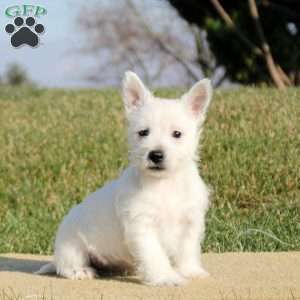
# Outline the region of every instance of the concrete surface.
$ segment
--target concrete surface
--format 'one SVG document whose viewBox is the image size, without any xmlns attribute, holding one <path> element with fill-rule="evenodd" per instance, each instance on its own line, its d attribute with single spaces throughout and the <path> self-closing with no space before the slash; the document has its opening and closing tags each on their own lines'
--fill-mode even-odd
<svg viewBox="0 0 300 300">
<path fill-rule="evenodd" d="M 133 299 L 139 300 L 146 299 L 169 300 L 198 299 L 283 299 L 300 300 L 300 252 L 288 252 L 284 253 L 235 253 L 213 254 L 209 253 L 203 255 L 203 264 L 212 276 L 207 279 L 196 279 L 191 281 L 183 287 L 151 287 L 143 285 L 134 277 L 119 277 L 101 278 L 93 280 L 75 281 L 60 278 L 53 276 L 47 276 L 36 275 L 32 273 L 47 261 L 51 260 L 51 257 L 14 254 L 0 254 L 0 300 L 42 299 L 46 300 L 69 299 L 75 300 L 79 299 L 92 300 L 97 299 L 101 300 L 112 299 L 118 300 Z"/>
</svg>

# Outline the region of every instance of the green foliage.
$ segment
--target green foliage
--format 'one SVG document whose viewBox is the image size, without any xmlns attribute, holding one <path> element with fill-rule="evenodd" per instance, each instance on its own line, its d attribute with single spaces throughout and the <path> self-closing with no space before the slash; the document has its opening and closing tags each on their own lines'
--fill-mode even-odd
<svg viewBox="0 0 300 300">
<path fill-rule="evenodd" d="M 254 54 L 253 50 L 249 49 L 243 41 L 239 39 L 234 31 L 226 26 L 224 22 L 217 13 L 210 1 L 184 0 L 168 0 L 177 10 L 181 16 L 190 23 L 195 24 L 200 28 L 206 31 L 209 44 L 219 66 L 224 66 L 230 79 L 235 82 L 246 84 L 266 82 L 270 82 L 270 77 L 263 58 Z M 296 0 L 287 1 L 283 0 L 271 0 L 269 1 L 257 1 L 258 8 L 263 29 L 275 60 L 296 84 L 300 84 L 300 22 L 299 24 L 300 1 Z M 244 36 L 254 45 L 261 46 L 254 24 L 253 20 L 250 16 L 248 1 L 242 1 L 224 0 L 220 2 Z"/>
<path fill-rule="evenodd" d="M 79 202 L 88 194 L 103 185 L 105 181 L 112 179 L 127 165 L 127 154 L 125 122 L 119 93 L 112 90 L 101 91 L 89 90 L 80 91 L 40 90 L 24 87 L 20 88 L 2 87 L 0 94 L 0 252 L 16 252 L 51 253 L 53 240 L 57 226 L 70 207 Z M 207 234 L 204 246 L 204 251 L 276 251 L 300 249 L 300 170 L 299 166 L 300 146 L 300 91 L 292 88 L 283 94 L 271 89 L 242 89 L 237 91 L 227 92 L 216 92 L 203 133 L 200 168 L 205 180 L 213 187 L 212 204 L 207 221 Z M 161 90 L 156 94 L 171 97 L 178 95 L 180 91 L 170 90 Z"/>
<path fill-rule="evenodd" d="M 13 63 L 8 66 L 6 71 L 4 75 L 4 83 L 15 86 L 18 85 L 30 84 L 30 81 L 26 72 L 24 68 L 23 68 L 19 65 L 15 63 Z"/>
</svg>

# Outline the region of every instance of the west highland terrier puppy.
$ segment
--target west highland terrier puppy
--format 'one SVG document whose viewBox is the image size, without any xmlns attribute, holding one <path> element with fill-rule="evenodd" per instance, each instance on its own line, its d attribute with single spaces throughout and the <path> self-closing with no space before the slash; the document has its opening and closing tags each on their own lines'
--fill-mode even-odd
<svg viewBox="0 0 300 300">
<path fill-rule="evenodd" d="M 123 97 L 128 123 L 128 137 L 130 148 L 130 165 L 118 179 L 107 183 L 100 189 L 90 195 L 80 204 L 72 208 L 58 228 L 55 244 L 54 262 L 44 266 L 37 272 L 40 274 L 54 272 L 61 276 L 72 279 L 83 279 L 96 277 L 97 269 L 105 268 L 135 270 L 141 277 L 144 283 L 152 285 L 178 285 L 183 283 L 186 278 L 203 277 L 208 275 L 201 265 L 200 254 L 205 228 L 205 215 L 209 205 L 209 191 L 198 173 L 197 162 L 197 150 L 200 132 L 212 95 L 212 89 L 209 79 L 201 80 L 179 99 L 173 100 L 154 97 L 134 72 L 126 72 L 123 83 Z"/>
</svg>

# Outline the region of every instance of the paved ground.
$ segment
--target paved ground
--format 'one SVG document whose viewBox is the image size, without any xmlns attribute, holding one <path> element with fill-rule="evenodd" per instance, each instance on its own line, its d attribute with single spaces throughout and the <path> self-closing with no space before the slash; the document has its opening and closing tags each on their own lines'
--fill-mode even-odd
<svg viewBox="0 0 300 300">
<path fill-rule="evenodd" d="M 203 262 L 207 270 L 211 273 L 211 277 L 207 279 L 199 279 L 191 281 L 184 287 L 150 287 L 142 285 L 133 277 L 99 279 L 83 281 L 73 281 L 50 276 L 39 276 L 31 273 L 36 270 L 46 261 L 50 261 L 50 257 L 28 255 L 0 254 L 0 300 L 20 299 L 42 299 L 46 300 L 69 299 L 76 300 L 80 299 L 91 300 L 97 299 L 102 300 L 110 299 L 119 300 L 132 299 L 136 300 L 149 299 L 157 300 L 222 299 L 285 299 L 300 300 L 300 252 L 290 252 L 286 253 L 239 253 L 207 254 L 203 255 Z"/>
</svg>

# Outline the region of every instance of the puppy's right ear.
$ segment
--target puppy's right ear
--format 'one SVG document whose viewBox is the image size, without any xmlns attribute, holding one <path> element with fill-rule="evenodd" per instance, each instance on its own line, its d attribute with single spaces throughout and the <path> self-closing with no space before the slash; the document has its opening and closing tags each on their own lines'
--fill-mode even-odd
<svg viewBox="0 0 300 300">
<path fill-rule="evenodd" d="M 144 104 L 150 94 L 149 90 L 145 87 L 143 83 L 140 79 L 134 72 L 128 71 L 125 74 L 123 81 L 123 99 L 125 106 L 126 112 L 129 113 L 135 110 Z"/>
</svg>

